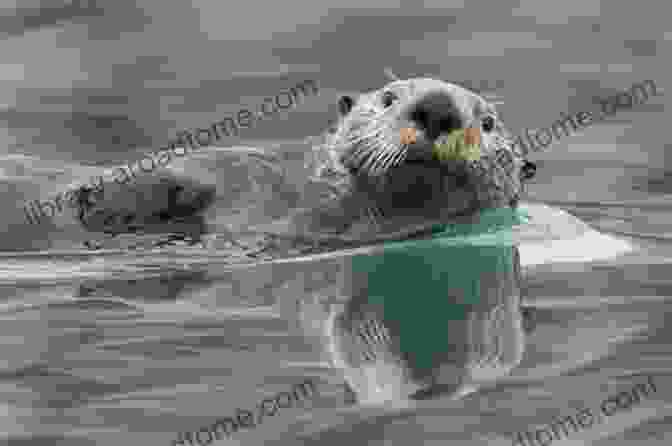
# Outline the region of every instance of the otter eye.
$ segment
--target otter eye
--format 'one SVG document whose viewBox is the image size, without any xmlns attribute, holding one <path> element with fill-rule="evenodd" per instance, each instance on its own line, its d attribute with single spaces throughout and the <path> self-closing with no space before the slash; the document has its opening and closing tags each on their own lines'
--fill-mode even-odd
<svg viewBox="0 0 672 446">
<path fill-rule="evenodd" d="M 391 106 L 393 102 L 399 99 L 397 95 L 393 92 L 389 91 L 387 91 L 383 94 L 382 98 L 382 102 L 385 107 L 387 107 Z"/>
<path fill-rule="evenodd" d="M 537 168 L 535 163 L 526 160 L 523 165 L 521 171 L 521 175 L 524 179 L 528 180 L 534 177 L 536 173 Z"/>
<path fill-rule="evenodd" d="M 484 117 L 482 121 L 482 129 L 487 133 L 489 133 L 494 129 L 495 125 L 495 121 L 493 117 L 488 115 L 489 116 Z"/>
<path fill-rule="evenodd" d="M 339 113 L 343 116 L 344 116 L 350 112 L 354 105 L 354 100 L 352 97 L 348 96 L 342 96 L 339 98 L 338 105 Z"/>
</svg>

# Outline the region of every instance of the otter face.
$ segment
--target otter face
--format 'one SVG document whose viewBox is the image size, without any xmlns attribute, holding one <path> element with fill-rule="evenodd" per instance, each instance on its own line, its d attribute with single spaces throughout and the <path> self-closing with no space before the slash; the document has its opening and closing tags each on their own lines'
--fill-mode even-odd
<svg viewBox="0 0 672 446">
<path fill-rule="evenodd" d="M 331 137 L 330 146 L 338 153 L 341 166 L 350 173 L 383 215 L 387 214 L 445 219 L 461 215 L 470 215 L 484 208 L 508 206 L 517 207 L 523 188 L 521 172 L 526 161 L 513 150 L 514 142 L 500 120 L 494 106 L 478 95 L 460 86 L 429 78 L 416 78 L 391 82 L 382 89 L 354 97 L 344 96 L 339 101 L 340 124 Z M 478 131 L 480 152 L 464 159 L 438 156 L 436 148 L 457 132 L 472 133 Z M 411 130 L 413 138 L 407 137 Z"/>
</svg>

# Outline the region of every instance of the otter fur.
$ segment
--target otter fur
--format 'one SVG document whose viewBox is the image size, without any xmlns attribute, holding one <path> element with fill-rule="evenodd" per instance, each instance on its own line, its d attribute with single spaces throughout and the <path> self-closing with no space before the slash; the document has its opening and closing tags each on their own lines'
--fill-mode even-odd
<svg viewBox="0 0 672 446">
<path fill-rule="evenodd" d="M 514 150 L 514 142 L 501 121 L 494 106 L 480 96 L 455 84 L 428 78 L 414 78 L 405 80 L 395 80 L 379 89 L 356 96 L 344 96 L 338 101 L 339 120 L 320 149 L 323 161 L 313 179 L 329 186 L 332 195 L 316 206 L 296 214 L 286 221 L 291 236 L 330 241 L 331 245 L 426 238 L 437 224 L 474 223 L 485 210 L 503 208 L 516 209 L 522 196 L 529 163 Z M 431 370 L 418 370 L 408 352 L 401 349 L 404 334 L 400 328 L 401 320 L 390 319 L 388 305 L 375 305 L 369 293 L 371 275 L 356 270 L 353 259 L 344 260 L 344 276 L 340 288 L 345 303 L 332 309 L 323 328 L 323 345 L 332 363 L 343 375 L 348 387 L 359 402 L 420 398 L 440 391 L 461 396 L 508 374 L 521 360 L 524 349 L 524 335 L 520 310 L 520 260 L 518 248 L 514 245 L 502 248 L 496 255 L 508 258 L 505 268 L 482 275 L 479 302 L 470 306 L 463 320 L 443 320 L 458 350 L 437 356 Z M 467 129 L 480 129 L 480 156 L 476 159 L 443 159 L 435 156 L 435 144 L 453 133 Z M 405 296 L 407 308 L 425 306 L 428 313 L 433 311 L 431 298 L 424 299 L 422 283 L 417 283 L 417 296 Z M 413 129 L 414 137 L 411 143 L 400 136 L 405 129 Z M 401 272 L 389 281 L 415 281 L 413 276 L 403 277 Z M 446 299 L 451 299 L 450 283 L 446 283 Z M 445 256 L 451 257 L 451 248 L 445 248 Z"/>
</svg>

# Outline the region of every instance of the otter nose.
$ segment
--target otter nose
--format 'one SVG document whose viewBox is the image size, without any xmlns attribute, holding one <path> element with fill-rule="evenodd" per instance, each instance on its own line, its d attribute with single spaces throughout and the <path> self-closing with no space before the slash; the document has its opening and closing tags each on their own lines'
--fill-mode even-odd
<svg viewBox="0 0 672 446">
<path fill-rule="evenodd" d="M 456 129 L 461 129 L 464 123 L 459 111 L 453 99 L 450 95 L 443 93 L 432 93 L 423 97 L 412 105 L 408 110 L 408 117 L 416 126 L 424 131 L 427 138 L 434 140 L 442 133 L 449 133 Z"/>
</svg>

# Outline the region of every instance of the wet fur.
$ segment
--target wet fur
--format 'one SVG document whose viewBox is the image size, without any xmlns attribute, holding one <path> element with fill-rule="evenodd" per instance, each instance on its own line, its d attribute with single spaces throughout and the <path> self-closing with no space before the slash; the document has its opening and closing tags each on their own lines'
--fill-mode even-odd
<svg viewBox="0 0 672 446">
<path fill-rule="evenodd" d="M 124 234 L 162 234 L 163 238 L 154 244 L 160 246 L 179 241 L 195 244 L 201 242 L 201 238 L 207 231 L 207 225 L 202 213 L 211 206 L 215 199 L 215 188 L 211 186 L 201 185 L 192 181 L 165 176 L 151 186 L 152 204 L 139 205 L 148 191 L 148 184 L 109 184 L 101 190 L 97 191 L 88 186 L 82 186 L 76 190 L 74 200 L 76 217 L 84 229 L 93 233 L 104 233 L 108 239 Z M 120 193 L 127 194 L 128 198 L 124 207 L 106 203 L 105 189 L 120 189 L 121 192 L 115 190 L 108 192 L 109 197 Z M 90 240 L 84 243 L 90 249 L 99 248 L 102 242 L 98 240 Z"/>
<path fill-rule="evenodd" d="M 320 149 L 323 162 L 315 174 L 316 181 L 328 183 L 334 194 L 322 206 L 303 215 L 302 231 L 342 240 L 388 240 L 421 237 L 436 223 L 470 222 L 481 209 L 505 206 L 516 207 L 522 194 L 525 160 L 516 153 L 509 133 L 497 118 L 495 130 L 482 138 L 482 158 L 474 163 L 443 163 L 426 159 L 419 163 L 409 163 L 413 148 L 400 144 L 399 129 L 409 123 L 402 118 L 403 107 L 419 97 L 438 91 L 456 96 L 466 114 L 480 110 L 496 116 L 494 107 L 473 93 L 455 85 L 432 79 L 411 79 L 393 82 L 378 90 L 339 102 L 341 113 L 337 126 Z M 359 402 L 376 402 L 426 397 L 443 392 L 460 397 L 509 373 L 521 361 L 524 348 L 524 335 L 520 310 L 520 261 L 517 248 L 513 247 L 514 253 L 514 270 L 496 272 L 484 279 L 480 304 L 473 308 L 467 321 L 450 321 L 450 330 L 460 334 L 469 349 L 440 359 L 430 373 L 418 374 L 399 349 L 394 321 L 385 320 L 382 309 L 371 306 L 367 300 L 366 277 L 357 277 L 347 260 L 343 270 L 352 275 L 343 281 L 343 292 L 349 299 L 341 309 L 332 309 L 324 326 L 325 347 L 334 367 L 340 370 L 351 392 Z M 391 89 L 400 97 L 397 106 L 386 106 L 382 97 Z"/>
<path fill-rule="evenodd" d="M 468 98 L 464 113 L 486 112 L 497 117 L 495 107 L 473 93 L 458 86 L 431 79 L 411 79 L 393 82 L 379 90 L 361 95 L 352 100 L 349 110 L 344 104 L 337 124 L 322 146 L 316 148 L 316 153 L 321 159 L 313 177 L 313 182 L 326 184 L 332 191 L 332 197 L 294 221 L 302 234 L 310 234 L 316 238 L 338 238 L 342 240 L 364 240 L 405 238 L 424 231 L 436 224 L 461 219 L 467 222 L 480 209 L 517 204 L 523 192 L 522 169 L 526 161 L 515 152 L 513 139 L 498 118 L 493 132 L 483 137 L 482 158 L 475 162 L 438 162 L 410 163 L 409 158 L 422 151 L 400 144 L 399 131 L 407 122 L 399 118 L 404 104 L 424 90 L 430 95 L 432 89 L 443 89 Z M 396 91 L 400 104 L 387 107 L 381 102 L 381 96 L 387 91 Z"/>
</svg>

